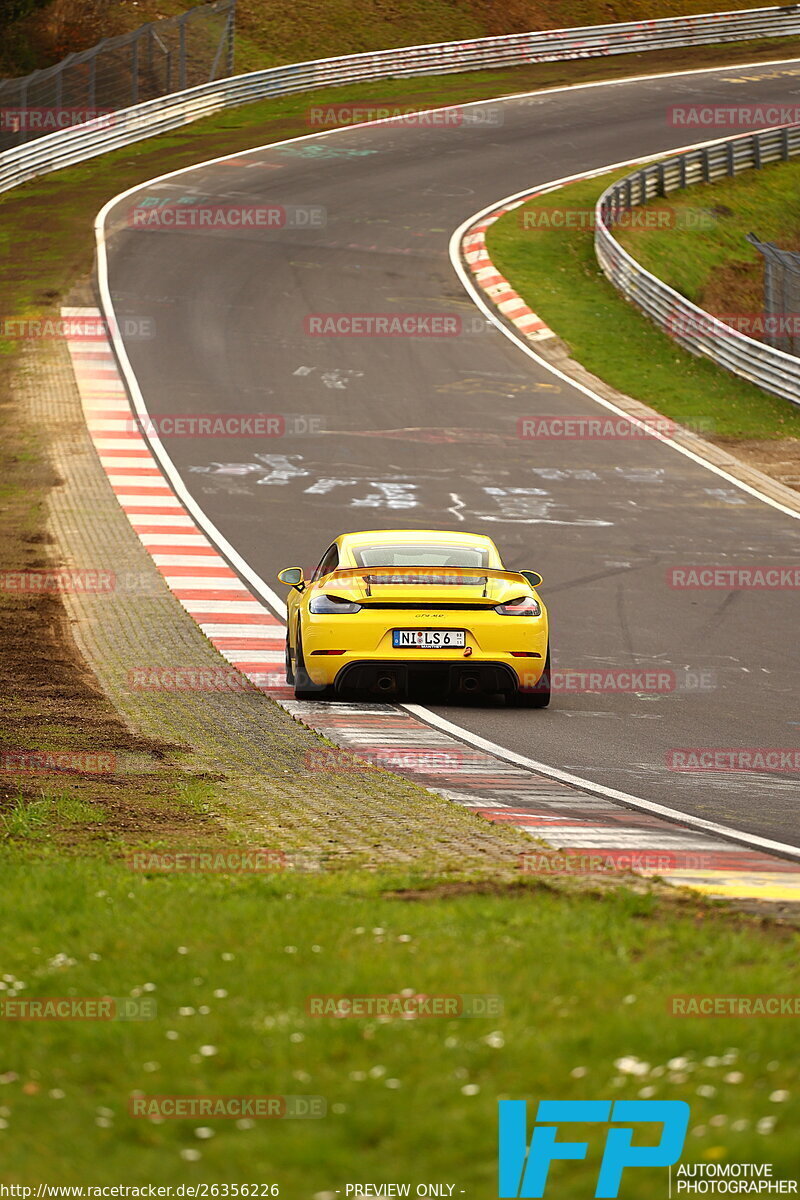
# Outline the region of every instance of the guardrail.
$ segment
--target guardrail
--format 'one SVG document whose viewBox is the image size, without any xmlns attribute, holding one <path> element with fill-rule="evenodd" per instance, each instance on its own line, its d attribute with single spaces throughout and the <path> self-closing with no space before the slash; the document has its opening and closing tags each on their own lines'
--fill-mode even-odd
<svg viewBox="0 0 800 1200">
<path fill-rule="evenodd" d="M 685 349 L 707 358 L 774 395 L 800 406 L 800 358 L 747 336 L 696 305 L 647 270 L 613 237 L 613 226 L 629 209 L 693 184 L 710 182 L 800 155 L 800 124 L 724 140 L 651 164 L 624 177 L 602 192 L 595 209 L 595 254 L 604 273 L 614 286 Z"/>
<path fill-rule="evenodd" d="M 256 100 L 322 87 L 389 78 L 438 74 L 692 46 L 800 35 L 800 4 L 608 25 L 533 32 L 458 42 L 408 47 L 311 61 L 273 68 L 200 86 L 130 107 L 70 129 L 50 134 L 0 154 L 0 193 L 41 174 L 74 164 L 226 109 Z"/>
</svg>

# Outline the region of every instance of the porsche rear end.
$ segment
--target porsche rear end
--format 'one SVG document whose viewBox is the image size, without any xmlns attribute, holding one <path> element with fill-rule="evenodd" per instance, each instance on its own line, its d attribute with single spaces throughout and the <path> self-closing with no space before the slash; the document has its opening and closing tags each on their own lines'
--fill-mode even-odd
<svg viewBox="0 0 800 1200">
<path fill-rule="evenodd" d="M 411 570 L 373 569 L 341 569 L 313 589 L 303 633 L 305 664 L 314 683 L 334 685 L 338 694 L 356 693 L 391 699 L 413 690 L 460 695 L 507 693 L 535 687 L 544 671 L 548 641 L 547 611 L 526 579 L 517 573 L 483 568 L 415 568 Z"/>
</svg>

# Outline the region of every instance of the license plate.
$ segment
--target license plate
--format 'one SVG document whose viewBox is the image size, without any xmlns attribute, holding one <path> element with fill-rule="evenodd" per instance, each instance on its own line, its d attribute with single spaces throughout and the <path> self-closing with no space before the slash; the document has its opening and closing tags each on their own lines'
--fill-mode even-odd
<svg viewBox="0 0 800 1200">
<path fill-rule="evenodd" d="M 392 644 L 394 648 L 407 649 L 427 649 L 432 650 L 456 648 L 463 648 L 465 644 L 465 632 L 448 630 L 393 630 L 392 635 Z"/>
</svg>

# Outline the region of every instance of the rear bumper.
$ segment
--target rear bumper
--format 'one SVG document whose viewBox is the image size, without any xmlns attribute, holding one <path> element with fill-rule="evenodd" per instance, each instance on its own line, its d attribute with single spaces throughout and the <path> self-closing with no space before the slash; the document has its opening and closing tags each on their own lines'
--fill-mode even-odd
<svg viewBox="0 0 800 1200">
<path fill-rule="evenodd" d="M 528 677 L 523 684 L 518 674 L 507 663 L 481 660 L 470 663 L 462 658 L 456 661 L 385 660 L 366 660 L 350 662 L 337 671 L 334 683 L 337 694 L 356 693 L 376 698 L 392 699 L 406 694 L 410 691 L 437 692 L 463 697 L 515 692 L 521 686 L 533 687 L 540 677 L 545 663 L 527 659 L 533 665 L 524 672 Z"/>
</svg>

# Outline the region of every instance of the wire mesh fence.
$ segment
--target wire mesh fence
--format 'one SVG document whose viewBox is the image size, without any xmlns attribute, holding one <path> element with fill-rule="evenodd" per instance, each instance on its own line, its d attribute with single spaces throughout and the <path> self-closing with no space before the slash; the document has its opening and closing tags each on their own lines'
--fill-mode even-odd
<svg viewBox="0 0 800 1200">
<path fill-rule="evenodd" d="M 128 34 L 106 39 L 88 50 L 70 56 L 54 66 L 17 79 L 0 80 L 0 151 L 11 149 L 34 138 L 91 121 L 111 120 L 115 111 L 191 87 L 233 75 L 235 0 L 214 0 L 172 18 L 149 23 Z"/>
<path fill-rule="evenodd" d="M 762 243 L 756 235 L 751 233 L 746 238 L 764 257 L 764 339 L 769 345 L 800 358 L 800 254 L 781 249 L 772 243 Z"/>
</svg>

